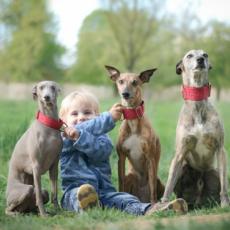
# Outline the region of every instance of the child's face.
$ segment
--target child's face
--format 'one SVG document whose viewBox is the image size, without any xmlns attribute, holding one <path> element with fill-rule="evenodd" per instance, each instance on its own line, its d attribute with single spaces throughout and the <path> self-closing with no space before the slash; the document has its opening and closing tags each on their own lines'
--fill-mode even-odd
<svg viewBox="0 0 230 230">
<path fill-rule="evenodd" d="M 94 118 L 97 115 L 94 109 L 90 103 L 85 103 L 73 102 L 68 111 L 66 113 L 64 120 L 68 126 L 75 126 L 75 125 L 87 120 Z"/>
</svg>

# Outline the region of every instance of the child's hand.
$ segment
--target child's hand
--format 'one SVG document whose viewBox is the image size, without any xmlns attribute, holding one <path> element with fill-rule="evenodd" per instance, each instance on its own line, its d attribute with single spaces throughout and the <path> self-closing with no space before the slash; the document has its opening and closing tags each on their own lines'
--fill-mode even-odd
<svg viewBox="0 0 230 230">
<path fill-rule="evenodd" d="M 121 104 L 117 103 L 115 104 L 111 107 L 111 108 L 109 112 L 110 112 L 115 122 L 120 119 L 121 119 L 123 106 Z"/>
<path fill-rule="evenodd" d="M 75 128 L 71 127 L 66 127 L 64 130 L 64 134 L 63 134 L 65 137 L 75 141 L 79 138 L 79 134 Z"/>
</svg>

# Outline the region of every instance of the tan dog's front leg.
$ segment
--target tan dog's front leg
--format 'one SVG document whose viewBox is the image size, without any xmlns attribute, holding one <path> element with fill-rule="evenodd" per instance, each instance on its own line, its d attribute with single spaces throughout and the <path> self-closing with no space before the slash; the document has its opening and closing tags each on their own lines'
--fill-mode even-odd
<svg viewBox="0 0 230 230">
<path fill-rule="evenodd" d="M 118 155 L 118 171 L 119 187 L 119 191 L 125 191 L 124 185 L 125 177 L 125 161 L 126 157 L 124 153 L 119 149 L 117 149 Z"/>
<path fill-rule="evenodd" d="M 227 164 L 226 153 L 224 148 L 222 148 L 219 152 L 217 156 L 218 166 L 220 181 L 221 189 L 220 193 L 221 207 L 225 207 L 230 205 L 230 202 L 227 191 L 228 187 L 227 174 Z"/>
<path fill-rule="evenodd" d="M 182 155 L 181 157 L 180 153 L 177 153 L 171 163 L 169 173 L 167 182 L 165 188 L 164 194 L 162 199 L 160 200 L 163 202 L 165 202 L 169 200 L 169 198 L 173 191 L 175 187 L 176 183 L 178 179 L 181 174 L 182 170 L 182 166 L 183 160 Z"/>
<path fill-rule="evenodd" d="M 150 201 L 151 203 L 155 203 L 157 200 L 157 172 L 156 163 L 154 159 L 149 160 L 148 176 L 149 180 L 150 194 Z"/>
<path fill-rule="evenodd" d="M 58 191 L 57 185 L 58 175 L 58 159 L 59 161 L 58 157 L 57 159 L 54 163 L 49 170 L 49 174 L 51 182 L 51 201 L 53 204 L 55 208 L 55 209 L 59 209 L 58 199 L 57 192 L 58 194 L 57 190 Z"/>
<path fill-rule="evenodd" d="M 42 195 L 41 182 L 41 175 L 39 169 L 40 167 L 36 165 L 37 166 L 33 166 L 33 175 L 35 188 L 36 204 L 38 206 L 39 210 L 41 216 L 45 216 L 47 215 L 44 208 Z"/>
</svg>

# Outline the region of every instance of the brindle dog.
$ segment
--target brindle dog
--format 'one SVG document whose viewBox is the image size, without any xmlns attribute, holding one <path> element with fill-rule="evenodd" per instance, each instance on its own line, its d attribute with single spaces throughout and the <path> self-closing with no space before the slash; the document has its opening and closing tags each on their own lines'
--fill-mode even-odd
<svg viewBox="0 0 230 230">
<path fill-rule="evenodd" d="M 226 153 L 224 147 L 224 131 L 223 126 L 216 111 L 207 98 L 195 101 L 193 100 L 186 100 L 180 114 L 176 132 L 176 152 L 170 167 L 168 179 L 163 197 L 162 202 L 167 201 L 183 171 L 183 167 L 186 163 L 190 167 L 200 172 L 206 172 L 214 169 L 214 161 L 217 157 L 217 165 L 220 183 L 220 195 L 221 207 L 228 206 L 230 202 L 227 192 L 228 187 L 227 178 L 227 166 Z M 208 72 L 211 67 L 208 58 L 208 54 L 201 50 L 190 50 L 176 66 L 176 70 L 177 74 L 181 74 L 182 76 L 183 85 L 187 87 L 193 87 L 193 89 L 198 89 L 209 85 L 208 78 Z"/>
</svg>

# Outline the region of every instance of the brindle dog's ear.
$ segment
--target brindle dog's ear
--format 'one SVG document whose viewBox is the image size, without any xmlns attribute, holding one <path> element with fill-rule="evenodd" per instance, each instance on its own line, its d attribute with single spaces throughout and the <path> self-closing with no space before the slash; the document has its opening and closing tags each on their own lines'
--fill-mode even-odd
<svg viewBox="0 0 230 230">
<path fill-rule="evenodd" d="M 120 75 L 120 71 L 114 67 L 105 65 L 105 67 L 107 70 L 112 81 L 116 81 L 117 79 Z"/>
<path fill-rule="evenodd" d="M 209 63 L 208 62 L 209 68 L 210 71 L 212 69 L 212 65 Z"/>
<path fill-rule="evenodd" d="M 183 70 L 183 63 L 181 59 L 177 64 L 176 67 L 176 72 L 179 76 L 182 72 Z"/>
<path fill-rule="evenodd" d="M 55 87 L 57 94 L 60 94 L 61 92 L 61 88 L 59 84 L 57 83 L 56 82 Z"/>
<path fill-rule="evenodd" d="M 33 99 L 36 100 L 37 98 L 37 85 L 35 85 L 34 87 L 33 85 L 32 91 Z"/>
<path fill-rule="evenodd" d="M 146 70 L 140 73 L 139 77 L 143 83 L 148 82 L 149 82 L 150 78 L 157 69 L 158 68 L 156 68 L 152 69 Z"/>
</svg>

